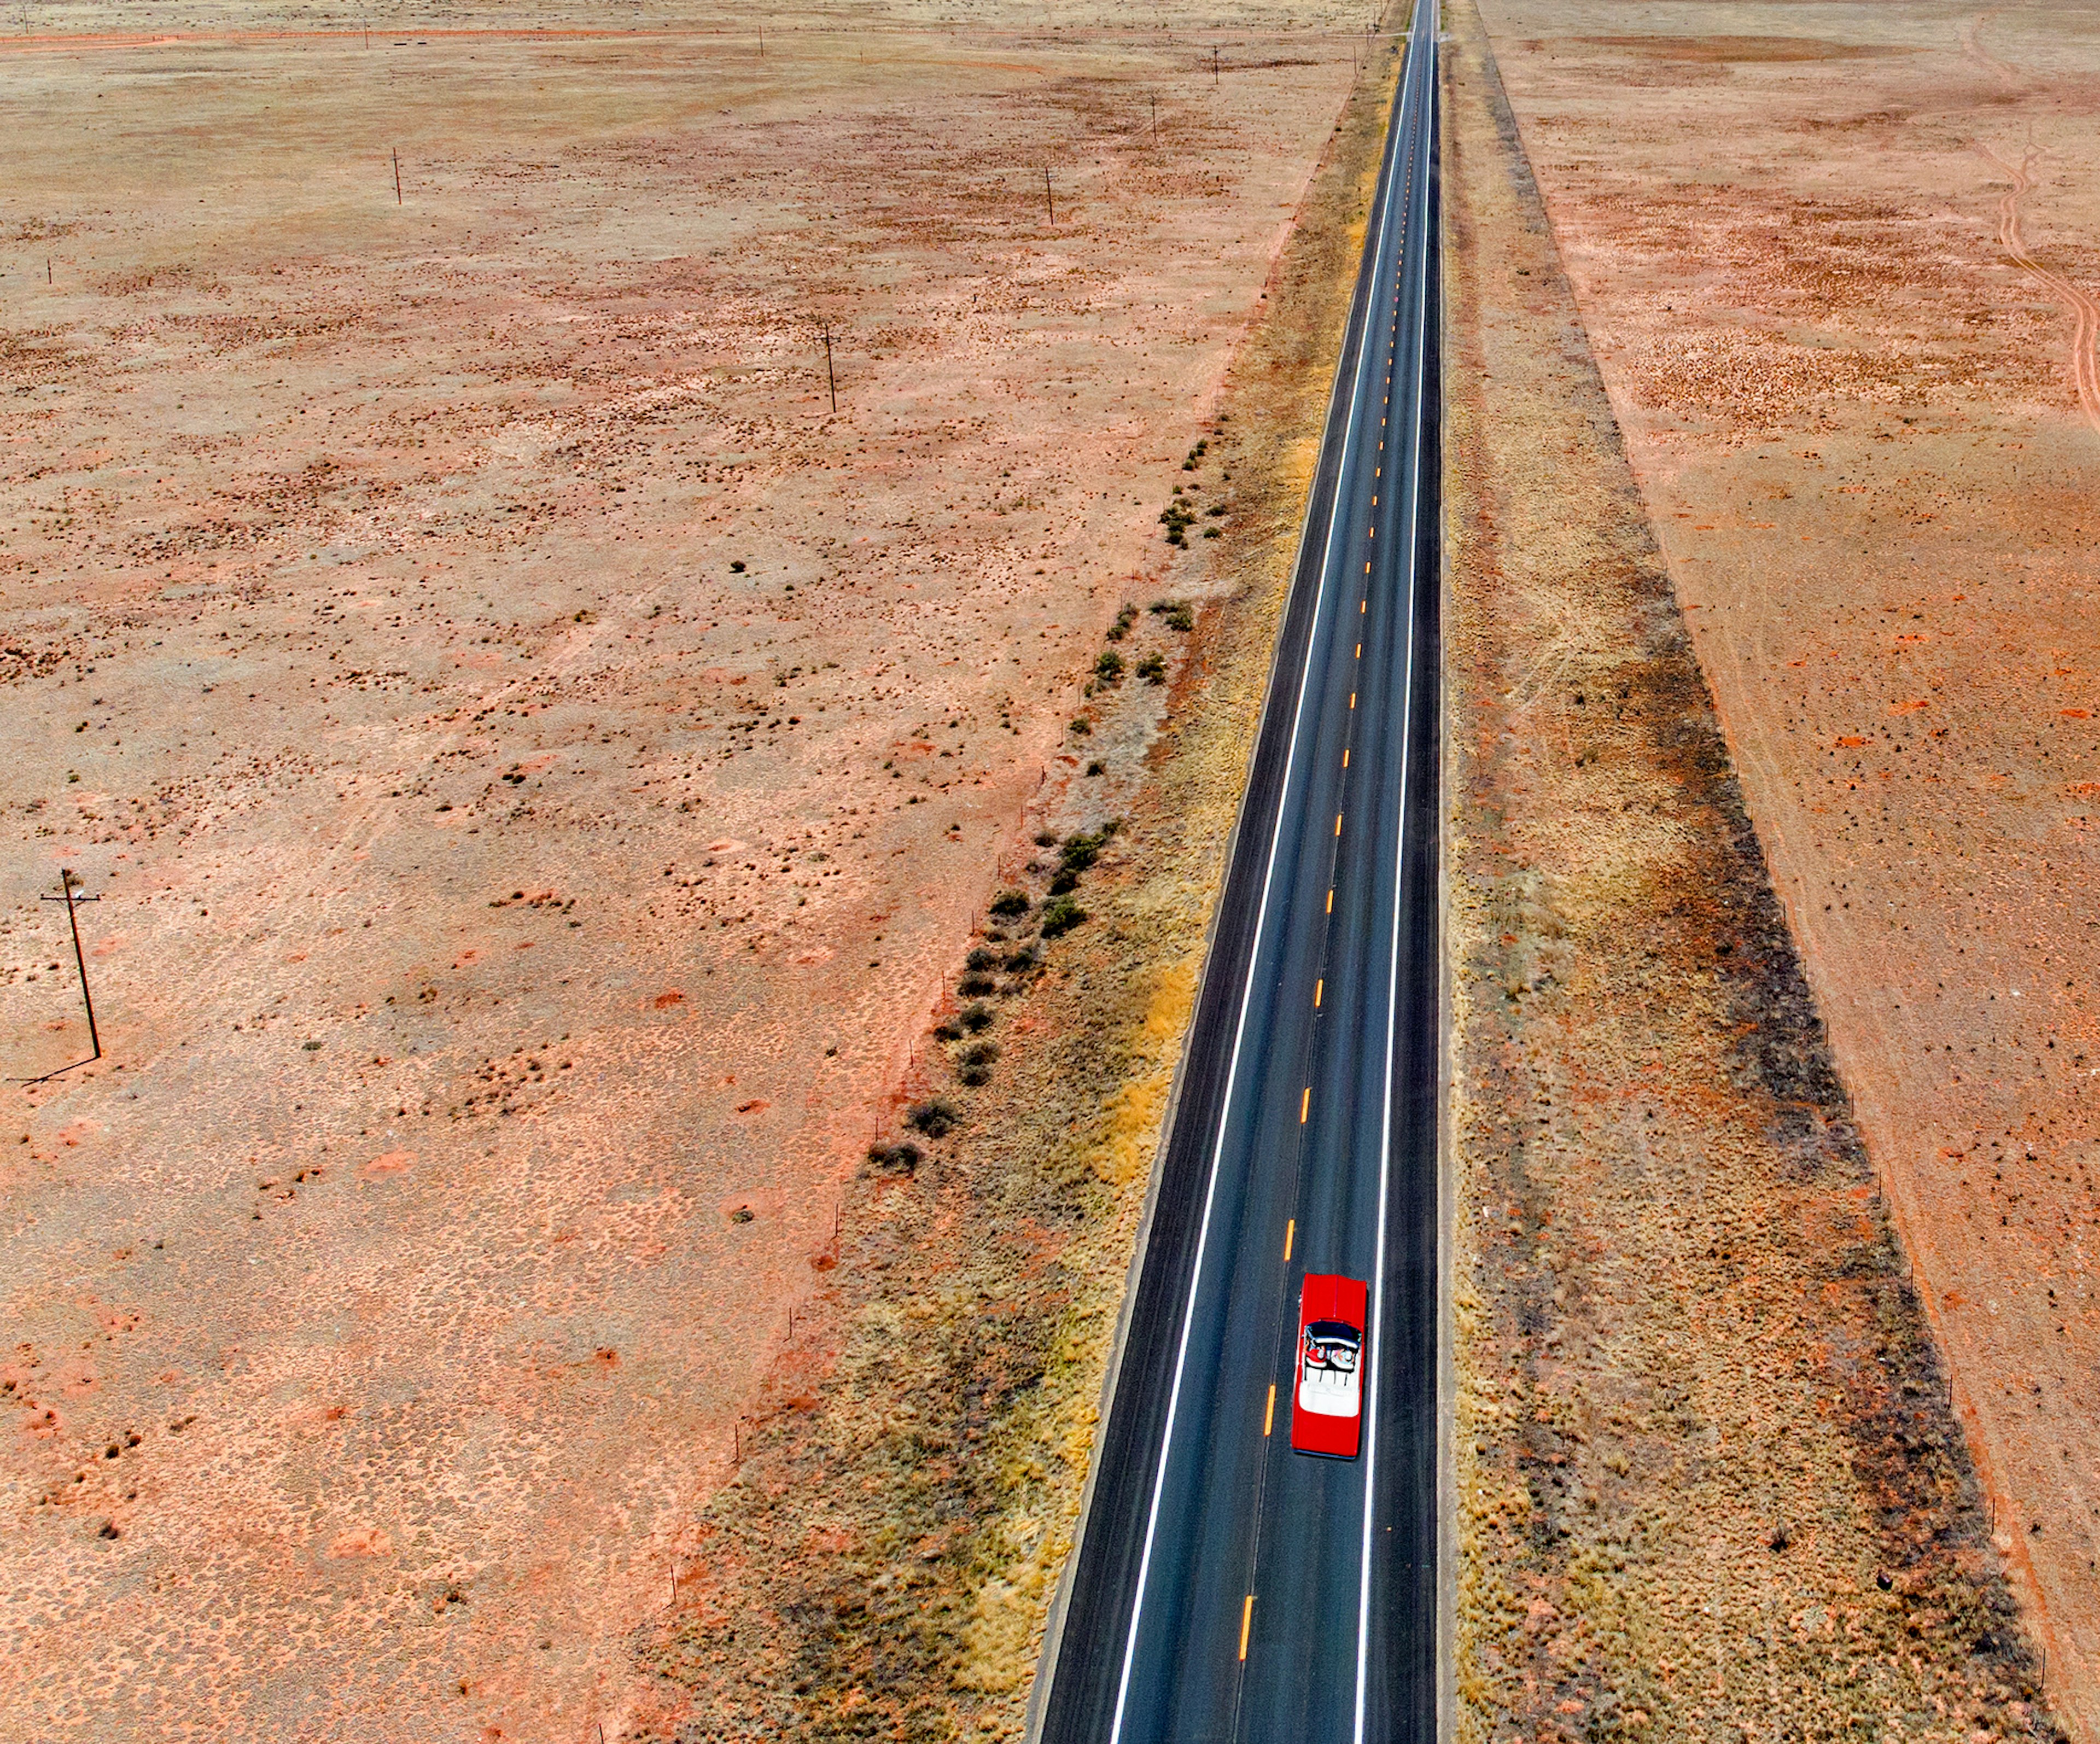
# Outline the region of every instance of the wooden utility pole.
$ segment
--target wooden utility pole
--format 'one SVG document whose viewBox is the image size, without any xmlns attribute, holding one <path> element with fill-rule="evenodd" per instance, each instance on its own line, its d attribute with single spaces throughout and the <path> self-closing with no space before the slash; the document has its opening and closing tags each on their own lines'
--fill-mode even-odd
<svg viewBox="0 0 2100 1744">
<path fill-rule="evenodd" d="M 403 203 L 402 189 L 399 162 L 398 148 L 392 151 L 394 179 L 397 198 L 397 206 Z"/>
<path fill-rule="evenodd" d="M 1214 43 L 1213 53 L 1214 88 L 1219 82 L 1219 50 Z"/>
<path fill-rule="evenodd" d="M 13 1080 L 29 1084 L 38 1084 L 102 1057 L 98 1029 L 89 987 L 84 955 L 78 929 L 75 903 L 100 901 L 99 897 L 77 896 L 78 881 L 71 868 L 63 868 L 61 874 L 61 893 L 56 896 L 44 896 L 41 901 L 65 903 L 90 1032 L 92 1051 L 89 1059 L 77 1061 L 35 1078 Z"/>
<path fill-rule="evenodd" d="M 1046 205 L 1048 209 L 1049 226 L 1055 227 L 1054 201 L 1052 191 L 1051 172 L 1047 166 L 1043 170 L 1046 198 Z"/>
<path fill-rule="evenodd" d="M 833 365 L 832 339 L 827 326 L 823 333 L 827 364 L 827 382 L 829 387 L 832 412 L 835 416 L 837 412 L 835 373 Z"/>
</svg>

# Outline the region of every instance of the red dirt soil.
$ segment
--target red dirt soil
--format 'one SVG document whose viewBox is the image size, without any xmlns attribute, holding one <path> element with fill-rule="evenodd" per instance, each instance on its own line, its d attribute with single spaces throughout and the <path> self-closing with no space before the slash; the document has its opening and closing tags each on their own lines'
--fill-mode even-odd
<svg viewBox="0 0 2100 1744">
<path fill-rule="evenodd" d="M 664 1603 L 699 1507 L 730 1472 L 736 1417 L 787 1345 L 790 1313 L 832 1257 L 835 1192 L 876 1131 L 1039 783 L 1067 775 L 1066 717 L 1125 592 L 1187 588 L 1202 559 L 1167 553 L 1156 523 L 1351 80 L 1345 38 L 1239 32 L 1208 80 L 1210 38 L 768 23 L 765 58 L 735 18 L 585 41 L 571 35 L 240 36 L 236 18 L 183 21 L 210 40 L 6 46 L 17 175 L 1 250 L 0 820 L 13 870 L 0 923 L 0 1070 L 29 1077 L 86 1051 L 56 878 L 77 868 L 105 1059 L 11 1097 L 0 1155 L 8 1243 L 0 1712 L 24 1737 L 583 1738 L 634 1711 L 633 1631 Z"/>
</svg>

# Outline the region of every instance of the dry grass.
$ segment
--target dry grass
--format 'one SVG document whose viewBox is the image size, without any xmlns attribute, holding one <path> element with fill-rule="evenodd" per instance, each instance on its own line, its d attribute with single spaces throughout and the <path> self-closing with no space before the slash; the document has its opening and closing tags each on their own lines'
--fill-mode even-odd
<svg viewBox="0 0 2100 1744">
<path fill-rule="evenodd" d="M 2054 1736 L 1943 1375 L 1771 885 L 1483 38 L 1470 8 L 1455 13 L 1445 164 L 1452 234 L 1448 711 L 1458 1526 L 1456 1671 L 1460 1738 Z"/>
</svg>

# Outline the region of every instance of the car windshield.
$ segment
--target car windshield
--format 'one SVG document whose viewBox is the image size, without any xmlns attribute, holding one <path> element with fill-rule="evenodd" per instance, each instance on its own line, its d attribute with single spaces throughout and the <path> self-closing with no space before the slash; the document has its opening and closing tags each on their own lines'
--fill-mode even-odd
<svg viewBox="0 0 2100 1744">
<path fill-rule="evenodd" d="M 1357 1363 L 1361 1336 L 1357 1329 L 1343 1322 L 1324 1321 L 1313 1322 L 1307 1327 L 1304 1336 L 1306 1359 L 1311 1363 L 1335 1369 L 1353 1369 Z"/>
</svg>

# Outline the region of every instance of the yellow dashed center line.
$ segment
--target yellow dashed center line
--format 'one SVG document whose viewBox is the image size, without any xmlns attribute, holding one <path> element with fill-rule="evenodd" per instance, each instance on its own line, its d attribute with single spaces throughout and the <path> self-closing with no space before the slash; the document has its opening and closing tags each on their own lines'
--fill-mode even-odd
<svg viewBox="0 0 2100 1744">
<path fill-rule="evenodd" d="M 1334 894 L 1334 890 L 1330 887 L 1326 897 L 1326 911 L 1328 914 L 1331 914 Z"/>
<path fill-rule="evenodd" d="M 1246 1658 L 1254 1595 L 1249 1593 L 1245 1601 L 1240 1638 L 1238 1657 L 1242 1662 Z"/>
<path fill-rule="evenodd" d="M 1346 769 L 1349 766 L 1350 750 L 1346 747 L 1343 753 L 1342 766 Z"/>
<path fill-rule="evenodd" d="M 1306 1124 L 1309 1113 L 1309 1102 L 1310 1090 L 1308 1086 L 1304 1090 L 1301 1101 L 1301 1124 Z"/>
<path fill-rule="evenodd" d="M 1314 1003 L 1317 1010 L 1321 1006 L 1324 985 L 1324 978 L 1316 980 L 1315 1000 Z"/>
<path fill-rule="evenodd" d="M 1338 838 L 1341 832 L 1343 814 L 1338 811 L 1335 834 Z"/>
<path fill-rule="evenodd" d="M 1264 1435 L 1266 1439 L 1272 1433 L 1276 1390 L 1275 1385 L 1273 1382 L 1269 1386 L 1264 1420 Z"/>
<path fill-rule="evenodd" d="M 1295 1218 L 1287 1221 L 1286 1237 L 1283 1258 L 1286 1263 L 1290 1261 L 1295 1245 Z"/>
</svg>

